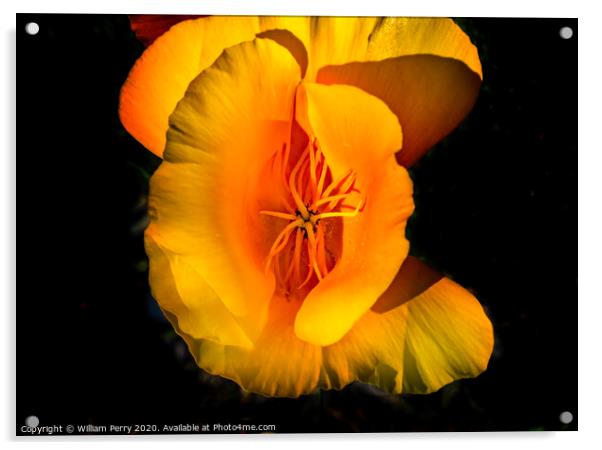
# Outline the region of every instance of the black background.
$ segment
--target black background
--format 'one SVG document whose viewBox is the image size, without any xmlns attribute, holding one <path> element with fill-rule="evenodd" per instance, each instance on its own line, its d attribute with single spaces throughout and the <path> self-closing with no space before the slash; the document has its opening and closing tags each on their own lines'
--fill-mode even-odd
<svg viewBox="0 0 602 450">
<path fill-rule="evenodd" d="M 37 415 L 41 425 L 91 424 L 104 425 L 203 423 L 276 424 L 278 432 L 335 431 L 400 431 L 575 430 L 577 422 L 577 19 L 458 19 L 478 48 L 483 65 L 484 81 L 477 104 L 465 122 L 412 168 L 417 208 L 408 231 L 414 253 L 477 294 L 494 323 L 496 344 L 488 370 L 476 379 L 457 381 L 434 394 L 391 396 L 361 384 L 296 399 L 270 399 L 242 393 L 234 383 L 202 373 L 150 298 L 142 237 L 148 177 L 160 162 L 125 132 L 117 116 L 119 89 L 143 47 L 133 36 L 126 16 L 22 15 L 17 16 L 18 154 L 19 245 L 17 319 L 17 434 L 27 415 Z M 31 20 L 41 25 L 39 35 L 27 36 L 23 26 Z M 558 420 L 562 411 L 570 411 L 576 419 L 568 426 Z M 559 29 L 568 25 L 575 31 L 572 39 L 561 39 Z"/>
</svg>

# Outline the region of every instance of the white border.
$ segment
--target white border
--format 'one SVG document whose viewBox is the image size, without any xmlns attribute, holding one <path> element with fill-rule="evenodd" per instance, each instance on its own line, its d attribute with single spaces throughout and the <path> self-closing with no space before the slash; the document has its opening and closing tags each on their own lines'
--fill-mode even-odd
<svg viewBox="0 0 602 450">
<path fill-rule="evenodd" d="M 402 1 L 374 0 L 365 1 L 351 0 L 300 0 L 293 2 L 266 0 L 164 0 L 160 1 L 136 0 L 79 1 L 75 0 L 24 0 L 16 2 L 18 12 L 41 13 L 45 12 L 60 13 L 158 13 L 243 14 L 255 15 L 264 14 L 317 15 L 361 15 L 365 16 L 384 15 L 411 16 L 505 17 L 576 17 L 579 10 L 585 11 L 588 7 L 578 7 L 578 2 L 569 2 L 558 0 L 539 1 L 509 0 L 493 5 L 489 2 L 470 0 L 456 0 L 452 2 L 445 0 Z"/>
<path fill-rule="evenodd" d="M 396 15 L 498 17 L 579 17 L 579 163 L 579 433 L 545 433 L 406 434 L 322 435 L 228 436 L 104 437 L 84 440 L 85 445 L 107 447 L 163 448 L 167 442 L 173 441 L 190 448 L 228 448 L 241 444 L 248 448 L 281 447 L 304 448 L 321 445 L 330 447 L 341 443 L 350 448 L 364 448 L 368 445 L 404 447 L 415 449 L 429 448 L 462 449 L 538 449 L 594 448 L 601 442 L 598 422 L 602 405 L 600 383 L 602 297 L 596 288 L 602 267 L 602 187 L 602 148 L 599 135 L 602 119 L 600 44 L 599 17 L 592 1 L 542 1 L 506 0 L 493 4 L 485 1 L 447 0 L 433 1 L 417 0 L 412 2 L 379 0 L 355 1 L 300 0 L 296 2 L 274 2 L 266 0 L 154 0 L 51 1 L 35 0 L 5 1 L 0 3 L 3 44 L 3 68 L 0 73 L 4 104 L 0 110 L 0 135 L 4 141 L 0 160 L 0 286 L 3 290 L 0 332 L 2 337 L 0 382 L 3 391 L 0 421 L 4 438 L 9 447 L 31 448 L 35 441 L 11 438 L 14 432 L 14 370 L 15 359 L 14 342 L 16 232 L 15 215 L 16 170 L 15 149 L 15 12 L 90 13 L 163 13 L 331 15 Z M 53 438 L 36 441 L 55 448 L 82 447 L 82 439 Z M 22 156 L 20 170 L 25 171 L 31 162 Z M 572 229 L 558 239 L 575 239 Z M 574 307 L 575 298 L 566 299 L 567 308 Z M 567 154 L 567 164 L 574 164 L 574 155 Z"/>
</svg>

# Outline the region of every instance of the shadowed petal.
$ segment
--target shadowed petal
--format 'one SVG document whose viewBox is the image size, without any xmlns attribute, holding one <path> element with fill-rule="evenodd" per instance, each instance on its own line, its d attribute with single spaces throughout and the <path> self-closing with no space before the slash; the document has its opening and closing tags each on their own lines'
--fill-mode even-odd
<svg viewBox="0 0 602 450">
<path fill-rule="evenodd" d="M 404 132 L 404 146 L 397 156 L 399 162 L 406 167 L 410 166 L 435 144 L 457 127 L 472 108 L 476 100 L 482 78 L 482 69 L 477 50 L 468 37 L 450 18 L 395 18 L 307 17 L 303 18 L 267 17 L 262 19 L 262 26 L 287 29 L 303 43 L 308 55 L 308 66 L 306 80 L 326 84 L 346 84 L 355 86 L 382 99 L 398 117 Z"/>
<path fill-rule="evenodd" d="M 441 276 L 415 258 L 408 258 L 391 286 L 373 307 L 340 342 L 323 350 L 325 371 L 334 386 L 344 385 L 355 379 L 375 384 L 391 392 L 426 393 L 432 392 L 457 379 L 477 376 L 486 369 L 493 347 L 493 333 L 491 324 L 478 300 L 468 291 L 449 279 Z M 410 292 L 418 292 L 414 298 L 407 298 Z M 399 306 L 394 306 L 396 295 Z M 381 309 L 387 309 L 382 313 L 374 312 Z"/>
<path fill-rule="evenodd" d="M 404 145 L 397 155 L 398 162 L 408 168 L 414 163 L 435 144 L 452 131 L 464 118 L 473 107 L 480 87 L 480 78 L 465 65 L 454 59 L 430 55 L 412 55 L 376 62 L 352 63 L 341 66 L 330 66 L 322 68 L 318 77 L 318 82 L 326 84 L 347 84 L 356 86 L 384 101 L 397 116 L 404 130 Z"/>
</svg>

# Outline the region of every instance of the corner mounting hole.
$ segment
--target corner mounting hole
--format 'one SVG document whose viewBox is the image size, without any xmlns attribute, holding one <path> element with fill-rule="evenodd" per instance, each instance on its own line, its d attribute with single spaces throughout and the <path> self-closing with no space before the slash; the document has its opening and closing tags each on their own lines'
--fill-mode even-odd
<svg viewBox="0 0 602 450">
<path fill-rule="evenodd" d="M 39 31 L 39 25 L 35 22 L 30 22 L 25 25 L 25 30 L 27 34 L 32 35 L 36 35 Z"/>
<path fill-rule="evenodd" d="M 566 27 L 562 27 L 559 32 L 560 37 L 564 39 L 570 39 L 573 35 L 573 31 L 571 27 L 565 26 Z"/>
<path fill-rule="evenodd" d="M 559 417 L 560 422 L 564 424 L 569 424 L 573 421 L 573 417 L 572 413 L 568 411 L 565 411 L 561 413 Z"/>
<path fill-rule="evenodd" d="M 30 416 L 28 416 L 25 420 L 25 422 L 26 426 L 34 428 L 38 426 L 40 422 L 38 417 L 34 415 Z"/>
</svg>

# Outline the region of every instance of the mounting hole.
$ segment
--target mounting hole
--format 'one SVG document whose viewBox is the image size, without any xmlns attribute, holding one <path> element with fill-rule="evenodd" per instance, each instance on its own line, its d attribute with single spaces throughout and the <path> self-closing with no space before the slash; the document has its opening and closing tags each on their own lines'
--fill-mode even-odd
<svg viewBox="0 0 602 450">
<path fill-rule="evenodd" d="M 560 422 L 564 424 L 569 424 L 573 421 L 573 417 L 572 413 L 568 411 L 565 411 L 561 413 L 559 417 Z"/>
<path fill-rule="evenodd" d="M 28 416 L 25 420 L 25 424 L 29 427 L 34 428 L 38 426 L 40 422 L 38 417 L 33 415 L 32 416 Z"/>
<path fill-rule="evenodd" d="M 571 27 L 565 26 L 566 27 L 562 27 L 559 32 L 560 37 L 564 39 L 570 39 L 573 35 L 573 31 Z"/>
<path fill-rule="evenodd" d="M 39 31 L 39 26 L 37 23 L 33 22 L 30 22 L 25 25 L 25 30 L 27 34 L 32 35 L 36 35 Z"/>
</svg>

